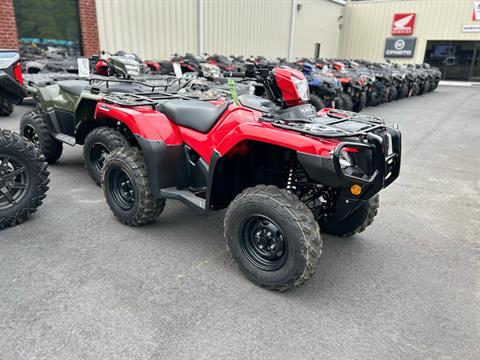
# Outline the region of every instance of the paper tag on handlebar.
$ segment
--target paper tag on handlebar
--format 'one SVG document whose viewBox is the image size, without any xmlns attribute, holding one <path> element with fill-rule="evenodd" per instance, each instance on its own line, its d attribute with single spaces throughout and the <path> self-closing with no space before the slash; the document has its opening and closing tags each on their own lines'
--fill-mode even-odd
<svg viewBox="0 0 480 360">
<path fill-rule="evenodd" d="M 78 58 L 77 61 L 78 69 L 78 73 L 79 77 L 89 77 L 90 75 L 89 60 L 86 58 Z"/>
<path fill-rule="evenodd" d="M 236 84 L 234 80 L 230 78 L 228 81 L 227 81 L 231 96 L 236 106 L 240 105 L 238 98 L 238 94 L 236 88 Z"/>
<path fill-rule="evenodd" d="M 176 62 L 174 62 L 172 63 L 175 75 L 177 78 L 181 78 L 183 74 L 182 75 L 182 70 L 180 64 Z"/>
</svg>

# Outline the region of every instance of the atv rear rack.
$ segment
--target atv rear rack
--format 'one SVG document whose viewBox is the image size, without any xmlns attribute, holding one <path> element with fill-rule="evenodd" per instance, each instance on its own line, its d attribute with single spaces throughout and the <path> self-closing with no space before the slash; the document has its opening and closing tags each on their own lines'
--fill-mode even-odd
<svg viewBox="0 0 480 360">
<path fill-rule="evenodd" d="M 353 112 L 334 110 L 332 109 L 325 113 L 328 116 L 322 116 L 313 118 L 295 119 L 268 118 L 268 117 L 261 118 L 265 121 L 270 121 L 273 126 L 289 130 L 296 131 L 303 134 L 328 138 L 364 137 L 378 129 L 385 130 L 386 126 L 382 120 L 373 116 L 354 113 Z M 367 126 L 359 131 L 351 131 L 338 125 L 343 124 L 348 124 L 347 122 L 352 120 L 365 124 Z M 326 120 L 330 118 L 332 120 Z"/>
<path fill-rule="evenodd" d="M 137 79 L 123 79 L 108 77 L 98 76 L 94 76 L 89 78 L 89 84 L 94 85 L 95 83 L 99 83 L 103 84 L 107 88 L 109 88 L 111 83 L 115 83 L 116 84 L 120 83 L 127 84 L 132 84 L 141 85 L 150 88 L 151 92 L 155 92 L 156 89 L 161 88 L 166 91 L 177 83 L 180 88 L 186 85 L 181 82 L 186 80 L 185 79 L 168 76 L 164 78 L 155 78 L 153 77 L 147 80 L 158 81 L 166 80 L 166 84 L 152 84 L 147 82 L 146 79 L 144 81 Z M 187 85 L 192 79 L 190 79 L 186 81 Z"/>
<path fill-rule="evenodd" d="M 111 92 L 102 96 L 102 100 L 108 103 L 129 107 L 142 106 L 150 106 L 155 107 L 158 103 L 158 101 L 165 100 L 179 99 L 188 100 L 196 100 L 209 101 L 218 100 L 218 98 L 198 95 L 188 95 L 180 94 L 176 91 L 172 92 L 167 91 L 169 87 L 173 86 L 176 82 L 182 80 L 176 78 L 168 84 L 162 85 L 155 85 L 136 80 L 114 79 L 102 77 L 92 77 L 89 82 L 92 86 L 92 90 L 98 93 L 102 92 L 101 88 L 92 85 L 94 83 L 101 83 L 107 88 L 109 88 L 110 83 L 118 83 L 135 84 L 150 88 L 151 91 L 140 91 L 133 93 L 125 93 L 120 88 L 118 92 Z M 192 80 L 188 80 L 185 86 Z M 163 91 L 156 89 L 163 88 Z"/>
</svg>

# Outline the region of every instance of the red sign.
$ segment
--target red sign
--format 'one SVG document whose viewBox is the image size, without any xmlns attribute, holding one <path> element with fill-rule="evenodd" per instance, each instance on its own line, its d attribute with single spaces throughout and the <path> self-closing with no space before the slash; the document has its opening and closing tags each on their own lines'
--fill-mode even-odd
<svg viewBox="0 0 480 360">
<path fill-rule="evenodd" d="M 396 13 L 394 16 L 392 28 L 392 35 L 412 35 L 414 28 L 415 17 L 415 13 Z"/>
</svg>

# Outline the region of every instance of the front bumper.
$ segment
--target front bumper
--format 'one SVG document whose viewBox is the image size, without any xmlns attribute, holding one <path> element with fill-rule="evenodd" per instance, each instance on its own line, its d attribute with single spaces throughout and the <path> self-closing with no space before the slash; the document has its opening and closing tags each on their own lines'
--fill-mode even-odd
<svg viewBox="0 0 480 360">
<path fill-rule="evenodd" d="M 331 157 L 321 157 L 321 156 L 298 152 L 297 155 L 299 161 L 311 179 L 321 184 L 332 187 L 339 190 L 341 197 L 356 200 L 368 200 L 376 194 L 383 188 L 387 187 L 399 176 L 401 161 L 401 134 L 398 129 L 386 127 L 385 132 L 381 132 L 386 136 L 381 136 L 374 133 L 368 133 L 366 137 L 367 142 L 349 142 L 351 141 L 340 142 L 333 151 Z M 345 172 L 340 163 L 340 154 L 344 148 L 355 148 L 359 150 L 367 150 L 371 151 L 371 174 L 368 175 L 358 176 Z M 350 190 L 351 186 L 356 184 L 361 186 L 362 192 L 356 196 L 351 194 Z"/>
</svg>

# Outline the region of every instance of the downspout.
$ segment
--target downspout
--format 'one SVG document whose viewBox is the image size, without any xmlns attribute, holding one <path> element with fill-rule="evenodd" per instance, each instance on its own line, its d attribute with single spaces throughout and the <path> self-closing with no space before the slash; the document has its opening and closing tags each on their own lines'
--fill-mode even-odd
<svg viewBox="0 0 480 360">
<path fill-rule="evenodd" d="M 338 58 L 339 56 L 338 54 L 339 42 L 341 35 L 342 28 L 343 22 L 343 9 L 342 11 L 342 15 L 340 15 L 337 19 L 337 28 L 336 32 L 335 49 L 335 57 Z"/>
<path fill-rule="evenodd" d="M 198 28 L 197 30 L 198 34 L 197 42 L 198 50 L 198 55 L 201 55 L 204 51 L 204 4 L 203 0 L 197 0 L 198 9 L 197 10 L 198 20 L 197 18 Z"/>
<path fill-rule="evenodd" d="M 290 25 L 289 32 L 288 53 L 288 61 L 293 61 L 293 57 L 294 39 L 295 22 L 296 14 L 296 10 L 297 0 L 291 0 L 291 10 Z"/>
</svg>

